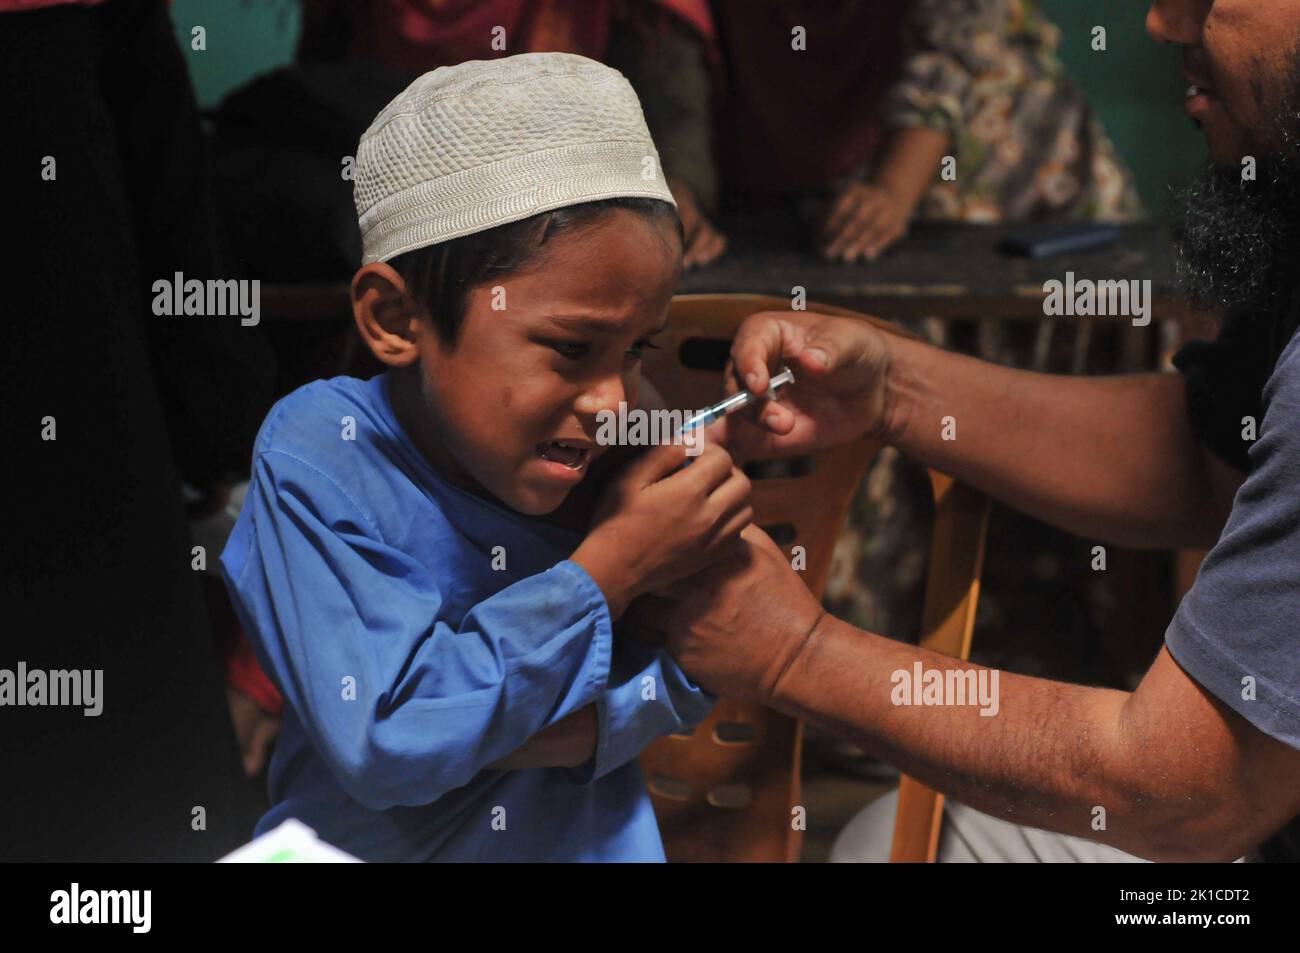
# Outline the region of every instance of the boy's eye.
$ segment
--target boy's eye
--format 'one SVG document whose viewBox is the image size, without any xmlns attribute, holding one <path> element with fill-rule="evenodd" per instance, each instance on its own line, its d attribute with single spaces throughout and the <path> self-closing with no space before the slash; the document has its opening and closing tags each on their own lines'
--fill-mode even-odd
<svg viewBox="0 0 1300 953">
<path fill-rule="evenodd" d="M 636 359 L 642 358 L 646 348 L 659 349 L 660 347 L 647 338 L 643 338 L 636 341 L 633 346 L 629 349 L 628 354 Z"/>
<path fill-rule="evenodd" d="M 547 345 L 563 356 L 570 359 L 575 360 L 582 358 L 588 353 L 590 348 L 588 344 L 584 342 L 564 341 L 547 341 Z"/>
</svg>

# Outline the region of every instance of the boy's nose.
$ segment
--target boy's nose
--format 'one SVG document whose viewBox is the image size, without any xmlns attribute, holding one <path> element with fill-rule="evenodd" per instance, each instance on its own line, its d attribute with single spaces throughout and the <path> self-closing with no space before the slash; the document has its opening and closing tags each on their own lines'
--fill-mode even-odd
<svg viewBox="0 0 1300 953">
<path fill-rule="evenodd" d="M 617 413 L 621 404 L 625 403 L 627 396 L 627 389 L 621 375 L 613 375 L 597 380 L 579 396 L 576 409 L 581 415 L 594 417 L 603 411 Z"/>
</svg>

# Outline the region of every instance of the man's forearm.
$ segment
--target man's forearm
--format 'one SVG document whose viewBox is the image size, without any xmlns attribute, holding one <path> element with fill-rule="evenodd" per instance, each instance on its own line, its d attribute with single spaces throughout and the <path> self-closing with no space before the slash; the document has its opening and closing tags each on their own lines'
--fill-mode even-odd
<svg viewBox="0 0 1300 953">
<path fill-rule="evenodd" d="M 1227 517 L 1207 472 L 1203 452 L 1186 418 L 1182 377 L 1171 373 L 1098 377 L 1066 377 L 1006 368 L 906 339 L 891 337 L 884 438 L 910 458 L 945 472 L 1030 515 L 1084 537 L 1135 547 L 1174 548 L 1212 545 Z"/>
<path fill-rule="evenodd" d="M 1162 769 L 1159 756 L 1126 726 L 1125 711 L 1131 693 L 1077 686 L 987 669 L 868 633 L 826 616 L 778 684 L 772 706 L 854 742 L 926 784 L 974 808 L 1012 822 L 1089 838 L 1151 859 L 1203 859 L 1207 850 L 1221 849 L 1234 856 L 1236 848 L 1197 826 L 1204 822 L 1213 832 L 1218 810 L 1213 787 L 1184 779 L 1180 772 Z M 975 689 L 960 706 L 952 696 L 926 696 L 927 675 L 914 685 L 918 660 L 923 671 L 973 673 L 987 693 Z M 1098 808 L 1104 808 L 1104 830 L 1094 829 Z"/>
</svg>

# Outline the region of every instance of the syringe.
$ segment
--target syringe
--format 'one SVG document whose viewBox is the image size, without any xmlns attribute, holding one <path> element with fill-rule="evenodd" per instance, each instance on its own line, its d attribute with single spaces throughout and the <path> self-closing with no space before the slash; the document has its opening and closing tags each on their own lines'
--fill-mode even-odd
<svg viewBox="0 0 1300 953">
<path fill-rule="evenodd" d="M 749 390 L 742 390 L 687 418 L 679 432 L 684 433 L 700 427 L 705 427 L 724 416 L 742 408 L 761 398 Z M 793 372 L 788 366 L 783 366 L 781 372 L 770 378 L 769 385 L 765 398 L 771 400 L 778 400 L 777 389 L 782 386 L 794 383 L 795 379 Z"/>
</svg>

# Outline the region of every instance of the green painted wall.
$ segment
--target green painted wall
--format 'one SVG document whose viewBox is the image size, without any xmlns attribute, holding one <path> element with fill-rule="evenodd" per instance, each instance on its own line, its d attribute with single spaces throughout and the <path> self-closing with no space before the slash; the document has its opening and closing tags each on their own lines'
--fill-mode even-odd
<svg viewBox="0 0 1300 953">
<path fill-rule="evenodd" d="M 291 61 L 298 37 L 301 20 L 298 0 L 173 0 L 171 13 L 177 39 L 188 61 L 198 101 L 203 108 L 213 106 L 226 94 L 258 74 Z M 192 29 L 201 25 L 206 32 L 206 51 L 192 49 Z"/>
<path fill-rule="evenodd" d="M 1088 93 L 1122 156 L 1134 171 L 1143 198 L 1152 212 L 1164 215 L 1170 207 L 1169 190 L 1189 181 L 1204 160 L 1203 140 L 1180 109 L 1184 85 L 1179 77 L 1179 57 L 1176 48 L 1160 46 L 1148 37 L 1143 26 L 1147 5 L 1133 0 L 1044 0 L 1045 8 L 1062 30 L 1062 60 L 1078 84 Z M 211 107 L 226 93 L 257 74 L 290 61 L 300 28 L 299 0 L 174 0 L 172 14 L 178 40 L 185 51 L 200 104 Z M 207 51 L 191 50 L 191 30 L 197 24 L 206 28 Z M 1092 51 L 1092 28 L 1099 24 L 1107 29 L 1107 51 Z"/>
<path fill-rule="evenodd" d="M 1170 208 L 1169 189 L 1188 183 L 1205 161 L 1204 139 L 1181 109 L 1186 84 L 1180 78 L 1180 56 L 1177 47 L 1158 44 L 1146 34 L 1144 22 L 1148 4 L 1130 0 L 1045 0 L 1044 6 L 1062 32 L 1061 57 L 1069 73 L 1090 98 L 1113 141 L 1134 172 L 1144 201 L 1153 213 L 1166 214 Z M 1106 27 L 1107 51 L 1092 51 L 1093 26 Z"/>
</svg>

